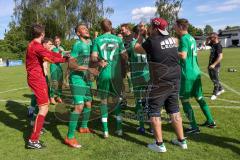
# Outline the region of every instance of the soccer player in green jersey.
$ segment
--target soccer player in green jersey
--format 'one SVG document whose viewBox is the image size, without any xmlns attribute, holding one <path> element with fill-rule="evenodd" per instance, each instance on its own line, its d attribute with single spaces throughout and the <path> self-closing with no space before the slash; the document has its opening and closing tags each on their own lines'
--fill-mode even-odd
<svg viewBox="0 0 240 160">
<path fill-rule="evenodd" d="M 50 64 L 50 72 L 52 84 L 50 90 L 50 101 L 52 104 L 56 104 L 56 100 L 58 103 L 62 103 L 61 97 L 62 95 L 63 76 L 63 72 L 62 67 L 60 63 L 56 63 L 58 64 Z M 52 51 L 58 53 L 64 54 L 64 49 L 61 45 L 61 41 L 60 37 L 56 36 L 54 39 L 54 42 L 55 46 Z M 57 96 L 55 102 L 55 97 L 54 99 L 55 94 Z"/>
<path fill-rule="evenodd" d="M 199 133 L 200 131 L 196 121 L 192 107 L 189 101 L 190 98 L 194 97 L 198 103 L 207 120 L 203 125 L 205 125 L 211 128 L 217 127 L 214 121 L 209 107 L 204 99 L 202 88 L 201 77 L 201 72 L 198 64 L 197 51 L 196 42 L 194 38 L 188 33 L 188 27 L 189 25 L 188 20 L 184 19 L 178 19 L 174 27 L 176 31 L 176 33 L 180 36 L 179 47 L 178 49 L 179 51 L 181 70 L 181 78 L 180 97 L 183 107 L 185 113 L 190 122 L 191 127 L 186 129 L 185 132 L 188 133 Z"/>
<path fill-rule="evenodd" d="M 117 132 L 116 130 L 117 135 L 122 135 L 122 127 L 121 122 L 122 124 L 121 110 L 119 101 L 119 97 L 122 86 L 121 75 L 121 69 L 120 62 L 121 54 L 123 57 L 127 57 L 123 43 L 121 39 L 115 35 L 111 34 L 112 28 L 112 24 L 110 20 L 104 19 L 101 23 L 101 27 L 104 33 L 104 34 L 96 38 L 94 42 L 93 48 L 92 59 L 96 61 L 100 60 L 101 64 L 102 63 L 99 76 L 97 82 L 98 91 L 98 95 L 101 100 L 101 104 L 100 109 L 102 118 L 103 130 L 103 135 L 106 139 L 109 135 L 108 130 L 108 97 L 112 96 L 114 100 L 113 100 L 116 105 L 114 110 L 116 117 L 116 124 Z"/>
<path fill-rule="evenodd" d="M 67 136 L 64 142 L 71 147 L 76 148 L 80 148 L 81 146 L 77 141 L 74 135 L 75 131 L 77 127 L 79 116 L 83 109 L 83 119 L 82 124 L 79 130 L 80 133 L 89 133 L 90 131 L 87 124 L 90 116 L 91 108 L 92 97 L 91 90 L 91 82 L 88 78 L 88 74 L 92 74 L 97 75 L 98 73 L 97 69 L 91 68 L 89 66 L 91 47 L 92 44 L 88 37 L 90 37 L 88 29 L 85 25 L 81 24 L 76 27 L 75 32 L 79 38 L 72 47 L 71 54 L 72 59 L 71 59 L 69 64 L 70 70 L 69 82 L 71 93 L 73 97 L 74 111 L 70 113 L 70 118 L 68 132 Z M 84 107 L 85 104 L 85 109 Z"/>
<path fill-rule="evenodd" d="M 139 126 L 137 129 L 139 133 L 144 134 L 145 132 L 144 124 L 143 105 L 142 107 L 143 102 L 143 98 L 145 98 L 145 92 L 148 85 L 148 82 L 150 78 L 149 73 L 149 69 L 147 61 L 147 58 L 145 54 L 140 54 L 136 52 L 135 51 L 135 45 L 140 35 L 140 30 L 139 25 L 136 25 L 133 29 L 134 36 L 134 40 L 130 43 L 130 46 L 128 50 L 128 54 L 130 65 L 131 81 L 132 81 L 134 97 L 135 97 L 135 113 L 137 114 L 137 118 L 139 121 Z"/>
</svg>

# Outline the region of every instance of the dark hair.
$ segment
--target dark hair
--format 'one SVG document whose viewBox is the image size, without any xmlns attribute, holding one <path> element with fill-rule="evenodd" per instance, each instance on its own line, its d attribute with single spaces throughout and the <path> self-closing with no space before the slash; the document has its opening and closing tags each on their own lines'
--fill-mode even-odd
<svg viewBox="0 0 240 160">
<path fill-rule="evenodd" d="M 181 19 L 177 19 L 176 21 L 176 25 L 182 30 L 188 30 L 189 24 L 188 20 L 186 19 L 182 19 L 184 18 Z"/>
<path fill-rule="evenodd" d="M 56 36 L 55 35 L 54 40 L 58 39 L 62 39 L 58 36 Z"/>
<path fill-rule="evenodd" d="M 210 36 L 214 36 L 214 37 L 218 38 L 218 34 L 216 32 L 212 32 L 210 35 Z"/>
<path fill-rule="evenodd" d="M 83 23 L 80 23 L 76 25 L 75 29 L 75 33 L 79 32 L 78 31 L 78 28 L 81 26 L 88 26 Z"/>
<path fill-rule="evenodd" d="M 135 25 L 137 26 L 134 26 L 132 30 L 135 34 L 139 34 L 140 32 L 139 25 Z"/>
<path fill-rule="evenodd" d="M 127 23 L 123 23 L 125 24 L 121 24 L 120 28 L 121 26 L 121 28 L 124 27 L 130 30 L 130 25 Z"/>
<path fill-rule="evenodd" d="M 112 22 L 110 20 L 106 19 L 104 19 L 103 21 L 102 19 L 101 26 L 102 30 L 105 32 L 111 32 L 112 30 Z"/>
<path fill-rule="evenodd" d="M 31 27 L 31 32 L 33 40 L 35 38 L 39 38 L 43 32 L 44 34 L 45 32 L 45 26 L 44 26 L 41 24 L 33 24 Z"/>
<path fill-rule="evenodd" d="M 48 43 L 50 40 L 50 42 L 54 41 L 50 38 L 44 38 L 41 43 L 44 44 L 44 43 Z"/>
</svg>

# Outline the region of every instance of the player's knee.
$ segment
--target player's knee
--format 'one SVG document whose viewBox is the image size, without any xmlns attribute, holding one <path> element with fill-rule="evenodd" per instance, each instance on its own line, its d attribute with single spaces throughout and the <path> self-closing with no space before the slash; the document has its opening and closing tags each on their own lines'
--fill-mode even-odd
<svg viewBox="0 0 240 160">
<path fill-rule="evenodd" d="M 200 106 L 205 106 L 206 104 L 206 102 L 203 97 L 199 97 L 201 98 L 196 98 L 197 101 Z"/>
<path fill-rule="evenodd" d="M 79 105 L 75 105 L 75 110 L 74 111 L 78 113 L 81 113 L 83 108 L 83 104 L 77 104 Z"/>
</svg>

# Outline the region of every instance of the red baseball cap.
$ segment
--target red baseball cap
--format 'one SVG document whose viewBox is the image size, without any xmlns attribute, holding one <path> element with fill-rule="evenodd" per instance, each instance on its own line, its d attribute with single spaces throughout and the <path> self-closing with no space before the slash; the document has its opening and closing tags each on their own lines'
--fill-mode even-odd
<svg viewBox="0 0 240 160">
<path fill-rule="evenodd" d="M 155 18 L 151 20 L 151 22 L 154 28 L 157 28 L 161 34 L 165 35 L 169 35 L 168 31 L 165 29 L 168 27 L 168 23 L 165 19 L 161 18 Z"/>
</svg>

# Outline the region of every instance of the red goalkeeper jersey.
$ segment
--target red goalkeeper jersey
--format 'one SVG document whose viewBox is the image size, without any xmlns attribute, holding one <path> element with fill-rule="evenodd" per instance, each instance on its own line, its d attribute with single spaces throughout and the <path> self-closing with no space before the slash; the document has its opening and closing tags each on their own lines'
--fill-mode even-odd
<svg viewBox="0 0 240 160">
<path fill-rule="evenodd" d="M 43 45 L 33 40 L 28 45 L 26 57 L 26 68 L 27 72 L 28 80 L 35 77 L 40 80 L 45 80 L 45 78 L 43 70 L 43 62 L 44 60 L 49 62 L 52 63 L 62 63 L 66 61 L 66 59 L 61 57 L 63 56 L 60 54 L 49 51 L 42 46 Z"/>
<path fill-rule="evenodd" d="M 49 51 L 46 49 L 39 43 L 33 40 L 28 45 L 26 57 L 27 80 L 28 84 L 34 93 L 37 99 L 38 106 L 48 104 L 48 89 L 47 84 L 44 73 L 43 64 L 44 61 L 47 61 L 51 63 L 62 63 L 66 61 L 66 59 L 61 57 L 63 56 L 60 54 Z"/>
</svg>

